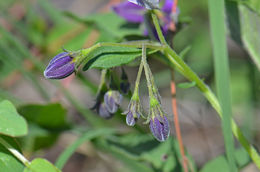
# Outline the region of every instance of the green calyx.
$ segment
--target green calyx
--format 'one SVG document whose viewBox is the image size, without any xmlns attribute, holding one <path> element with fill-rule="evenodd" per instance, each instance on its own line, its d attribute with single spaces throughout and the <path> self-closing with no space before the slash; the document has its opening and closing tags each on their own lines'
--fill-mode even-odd
<svg viewBox="0 0 260 172">
<path fill-rule="evenodd" d="M 159 103 L 157 99 L 153 96 L 151 96 L 150 99 L 150 106 L 151 108 L 156 106 L 160 104 Z"/>
</svg>

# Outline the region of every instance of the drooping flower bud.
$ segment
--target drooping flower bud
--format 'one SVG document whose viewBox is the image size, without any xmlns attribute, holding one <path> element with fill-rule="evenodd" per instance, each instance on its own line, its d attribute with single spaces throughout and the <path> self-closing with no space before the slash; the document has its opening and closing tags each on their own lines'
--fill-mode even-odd
<svg viewBox="0 0 260 172">
<path fill-rule="evenodd" d="M 99 105 L 98 112 L 99 116 L 101 116 L 103 118 L 108 119 L 112 117 L 113 115 L 113 114 L 109 112 L 104 102 L 103 102 Z"/>
<path fill-rule="evenodd" d="M 104 102 L 108 111 L 113 114 L 114 113 L 118 110 L 119 105 L 120 105 L 122 100 L 122 96 L 119 92 L 114 90 L 109 90 L 111 91 L 107 91 L 104 96 Z"/>
<path fill-rule="evenodd" d="M 72 74 L 75 70 L 75 63 L 73 60 L 73 56 L 72 58 L 68 52 L 64 52 L 55 56 L 50 62 L 44 72 L 44 74 L 45 78 L 50 79 L 62 79 Z"/>
<path fill-rule="evenodd" d="M 166 116 L 162 114 L 158 114 L 158 115 L 151 118 L 149 125 L 151 131 L 154 136 L 158 141 L 162 142 L 166 140 L 169 136 L 170 132 L 168 120 Z"/>
<path fill-rule="evenodd" d="M 132 126 L 134 126 L 137 121 L 140 117 L 141 115 L 141 105 L 139 99 L 137 100 L 132 100 L 131 98 L 130 104 L 129 102 L 128 108 L 123 114 L 127 115 L 126 116 L 126 121 L 127 125 Z"/>
<path fill-rule="evenodd" d="M 162 108 L 160 103 L 159 100 L 152 95 L 150 98 L 150 103 L 149 120 L 150 120 L 149 123 L 150 129 L 155 138 L 159 141 L 162 142 L 164 141 L 169 137 L 170 131 L 168 120 L 166 115 Z"/>
</svg>

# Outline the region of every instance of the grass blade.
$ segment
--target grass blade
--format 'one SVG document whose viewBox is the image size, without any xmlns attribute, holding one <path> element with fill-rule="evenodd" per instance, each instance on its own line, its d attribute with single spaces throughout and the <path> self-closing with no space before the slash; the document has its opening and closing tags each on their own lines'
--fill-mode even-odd
<svg viewBox="0 0 260 172">
<path fill-rule="evenodd" d="M 231 120 L 232 116 L 231 101 L 230 87 L 229 74 L 230 76 L 229 70 L 228 55 L 227 51 L 226 38 L 226 34 L 224 17 L 225 7 L 224 0 L 209 0 L 209 9 L 210 19 L 211 33 L 213 45 L 214 59 L 214 64 L 216 79 L 216 84 L 218 97 L 222 108 L 223 117 L 222 120 L 222 130 L 224 137 L 226 152 L 230 171 L 234 172 L 238 170 L 235 163 L 234 150 L 234 142 L 231 127 Z"/>
</svg>

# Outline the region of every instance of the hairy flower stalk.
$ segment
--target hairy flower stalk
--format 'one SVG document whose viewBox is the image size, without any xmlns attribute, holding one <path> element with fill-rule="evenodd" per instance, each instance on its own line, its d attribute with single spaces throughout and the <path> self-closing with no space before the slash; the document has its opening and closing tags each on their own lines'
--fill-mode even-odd
<svg viewBox="0 0 260 172">
<path fill-rule="evenodd" d="M 146 49 L 145 45 L 143 45 L 142 50 L 142 64 L 143 62 L 146 77 L 149 95 L 150 101 L 149 99 L 150 105 L 149 113 L 148 117 L 147 122 L 149 122 L 149 126 L 152 133 L 157 140 L 161 142 L 166 140 L 169 137 L 170 131 L 169 123 L 166 115 L 163 110 L 161 106 L 160 96 L 156 87 L 154 84 L 154 80 L 151 72 L 149 68 L 148 64 L 146 60 Z"/>
<path fill-rule="evenodd" d="M 134 126 L 137 121 L 142 115 L 142 109 L 139 97 L 139 85 L 141 76 L 143 69 L 143 63 L 141 63 L 139 67 L 139 68 L 136 81 L 135 83 L 135 87 L 133 95 L 128 106 L 128 108 L 123 114 L 127 115 L 126 116 L 126 121 L 127 125 L 132 126 Z"/>
</svg>

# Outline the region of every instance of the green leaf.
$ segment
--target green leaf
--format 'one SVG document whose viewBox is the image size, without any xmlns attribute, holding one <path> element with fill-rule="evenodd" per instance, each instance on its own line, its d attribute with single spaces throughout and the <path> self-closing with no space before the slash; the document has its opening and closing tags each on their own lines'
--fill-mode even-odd
<svg viewBox="0 0 260 172">
<path fill-rule="evenodd" d="M 227 159 L 222 155 L 215 158 L 216 159 L 211 160 L 204 165 L 200 172 L 220 172 L 218 171 L 225 172 L 229 172 L 229 169 Z M 234 156 L 235 156 L 236 163 L 238 166 L 238 168 L 242 168 L 246 165 L 251 161 L 249 156 L 245 150 L 244 148 L 238 148 L 240 149 L 236 149 Z"/>
<path fill-rule="evenodd" d="M 30 163 L 28 167 L 25 168 L 23 172 L 61 172 L 61 171 L 48 161 L 44 159 L 38 158 L 35 159 Z"/>
<path fill-rule="evenodd" d="M 83 68 L 84 71 L 93 68 L 99 68 L 103 69 L 110 68 L 122 65 L 129 63 L 135 59 L 136 58 L 141 56 L 141 49 L 135 48 L 123 47 L 103 46 L 104 47 L 99 47 L 89 53 L 88 56 L 87 60 L 83 63 L 84 67 Z M 148 50 L 147 54 L 151 54 L 157 52 L 157 50 Z"/>
<path fill-rule="evenodd" d="M 109 139 L 108 143 L 115 149 L 123 155 L 131 159 L 138 162 L 142 161 L 151 164 L 153 168 L 158 170 L 159 171 L 169 172 L 175 170 L 177 170 L 179 163 L 176 159 L 176 155 L 175 153 L 176 151 L 172 149 L 171 141 L 169 138 L 166 142 L 161 143 L 155 140 L 151 136 L 147 135 L 139 134 L 129 134 L 125 136 L 109 138 Z"/>
<path fill-rule="evenodd" d="M 29 121 L 37 124 L 42 127 L 50 129 L 60 129 L 67 128 L 68 125 L 66 121 L 66 109 L 63 108 L 61 104 L 57 103 L 53 103 L 55 104 L 39 105 L 33 104 L 22 106 L 18 108 L 18 112 L 22 115 Z"/>
<path fill-rule="evenodd" d="M 260 41 L 259 37 L 260 33 L 260 14 L 258 14 L 255 12 L 251 10 L 246 6 L 242 5 L 239 6 L 240 14 L 240 19 L 242 36 L 242 40 L 250 56 L 258 68 L 259 71 L 260 69 Z"/>
<path fill-rule="evenodd" d="M 209 4 L 209 12 L 211 32 L 212 41 L 214 58 L 214 66 L 216 81 L 217 94 L 220 104 L 222 111 L 223 117 L 221 122 L 222 126 L 222 131 L 224 138 L 225 148 L 227 155 L 229 170 L 233 172 L 237 172 L 237 168 L 235 163 L 234 150 L 235 150 L 234 145 L 234 139 L 233 139 L 231 123 L 232 117 L 232 113 L 230 87 L 230 77 L 228 53 L 227 49 L 225 24 L 225 20 L 224 16 L 225 12 L 225 0 L 219 0 L 217 1 L 213 0 L 208 0 Z"/>
<path fill-rule="evenodd" d="M 1 102 L 0 103 L 0 133 L 2 133 L 2 134 L 14 137 L 22 136 L 26 135 L 28 131 L 27 126 L 27 124 L 24 118 L 18 114 L 14 106 L 10 101 L 5 100 Z"/>
<path fill-rule="evenodd" d="M 22 163 L 14 156 L 0 143 L 0 171 L 3 172 L 20 172 L 22 171 L 24 167 Z M 0 136 L 2 140 L 3 139 L 10 145 L 15 149 L 19 151 L 21 151 L 16 141 L 12 138 L 5 136 Z"/>
<path fill-rule="evenodd" d="M 229 168 L 227 160 L 222 156 L 220 157 L 218 157 L 214 159 L 213 160 L 208 162 L 202 169 L 202 170 L 199 171 L 202 172 L 229 172 Z"/>
</svg>

